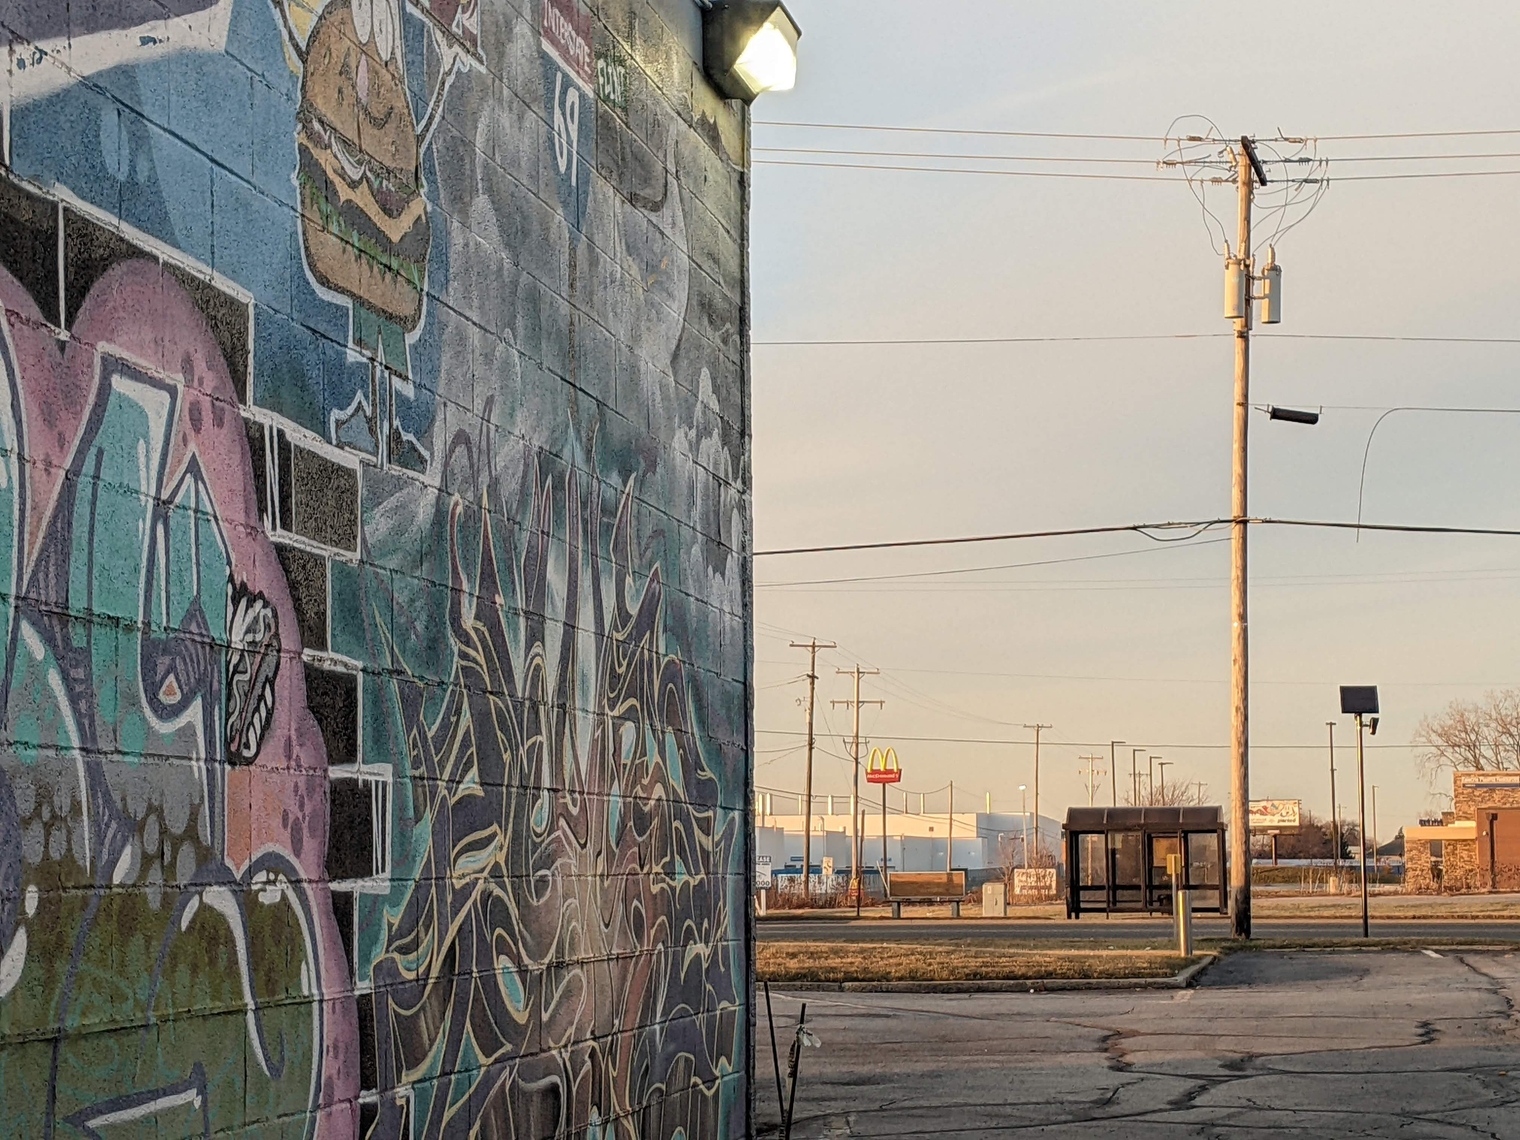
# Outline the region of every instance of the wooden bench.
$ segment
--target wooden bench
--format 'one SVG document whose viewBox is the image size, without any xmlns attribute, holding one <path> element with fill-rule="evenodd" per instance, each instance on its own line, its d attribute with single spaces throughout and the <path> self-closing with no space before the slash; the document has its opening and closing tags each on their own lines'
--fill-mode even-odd
<svg viewBox="0 0 1520 1140">
<path fill-rule="evenodd" d="M 912 872 L 900 871 L 887 873 L 886 899 L 891 903 L 893 919 L 901 919 L 903 902 L 936 904 L 951 903 L 952 917 L 959 918 L 961 902 L 966 893 L 966 873 L 963 869 L 945 872 Z"/>
</svg>

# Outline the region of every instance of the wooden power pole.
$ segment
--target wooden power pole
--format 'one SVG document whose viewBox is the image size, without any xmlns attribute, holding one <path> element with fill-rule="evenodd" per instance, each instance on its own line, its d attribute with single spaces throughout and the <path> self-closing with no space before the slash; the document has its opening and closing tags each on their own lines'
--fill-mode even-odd
<svg viewBox="0 0 1520 1140">
<path fill-rule="evenodd" d="M 852 849 L 851 890 L 855 899 L 857 918 L 860 914 L 862 885 L 861 871 L 860 792 L 861 745 L 860 740 L 860 710 L 863 704 L 871 704 L 880 707 L 885 703 L 881 700 L 862 701 L 860 694 L 861 677 L 880 674 L 878 669 L 865 670 L 858 664 L 851 670 L 836 670 L 837 674 L 854 677 L 854 699 L 831 701 L 832 706 L 845 705 L 853 709 L 853 728 L 851 753 L 853 761 L 853 791 L 851 800 L 852 820 Z"/>
<path fill-rule="evenodd" d="M 1231 517 L 1232 557 L 1231 584 L 1232 675 L 1231 728 L 1231 813 L 1229 831 L 1229 904 L 1234 938 L 1247 940 L 1251 935 L 1251 878 L 1249 828 L 1248 632 L 1247 617 L 1247 442 L 1250 410 L 1249 397 L 1252 260 L 1251 247 L 1253 191 L 1256 180 L 1266 186 L 1266 175 L 1249 137 L 1242 136 L 1234 161 L 1238 193 L 1238 229 L 1236 250 L 1227 264 L 1227 302 L 1234 311 L 1234 398 Z"/>
<path fill-rule="evenodd" d="M 814 724 L 816 686 L 816 657 L 819 649 L 833 649 L 838 647 L 833 643 L 820 643 L 814 638 L 808 643 L 790 642 L 791 648 L 805 648 L 811 653 L 808 673 L 806 767 L 805 768 L 803 861 L 803 891 L 805 900 L 810 897 L 811 870 L 810 854 L 811 818 L 813 802 L 812 785 L 813 760 L 815 743 Z"/>
</svg>

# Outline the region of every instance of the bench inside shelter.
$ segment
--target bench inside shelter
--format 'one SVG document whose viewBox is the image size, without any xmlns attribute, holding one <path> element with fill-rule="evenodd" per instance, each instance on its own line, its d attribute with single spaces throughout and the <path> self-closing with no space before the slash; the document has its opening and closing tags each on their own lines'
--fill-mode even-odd
<svg viewBox="0 0 1520 1140">
<path fill-rule="evenodd" d="M 950 902 L 953 917 L 960 918 L 960 904 L 966 893 L 966 870 L 922 872 L 892 871 L 887 873 L 886 899 L 891 903 L 893 918 L 901 918 L 903 902 L 934 904 Z"/>
</svg>

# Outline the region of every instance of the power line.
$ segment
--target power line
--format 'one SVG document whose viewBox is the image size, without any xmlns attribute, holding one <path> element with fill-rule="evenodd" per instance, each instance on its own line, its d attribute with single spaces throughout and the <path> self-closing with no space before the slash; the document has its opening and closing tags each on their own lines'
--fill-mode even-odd
<svg viewBox="0 0 1520 1140">
<path fill-rule="evenodd" d="M 1002 170 L 975 168 L 954 168 L 889 164 L 844 163 L 801 160 L 753 159 L 752 165 L 911 172 L 931 172 L 1042 178 L 1118 181 L 1135 181 L 1177 183 L 1177 178 L 1165 175 L 1100 174 L 1075 172 Z"/>
<path fill-rule="evenodd" d="M 1231 333 L 1185 333 L 1181 334 L 1128 334 L 1106 335 L 943 338 L 828 339 L 810 340 L 752 340 L 752 346 L 843 346 L 984 344 L 1108 342 L 1195 340 L 1217 339 L 1231 337 Z"/>
<path fill-rule="evenodd" d="M 891 740 L 899 741 L 1008 746 L 1033 745 L 1033 739 L 989 738 L 908 735 L 891 733 Z M 1208 743 L 1146 742 L 1142 747 L 1149 749 L 1158 748 L 1227 751 L 1231 746 L 1227 743 L 1212 744 Z M 1322 741 L 1300 744 L 1261 744 L 1252 741 L 1252 749 L 1323 751 L 1324 745 Z M 1060 741 L 1061 747 L 1084 748 L 1108 748 L 1110 741 Z M 1413 749 L 1425 746 L 1412 743 L 1382 743 L 1365 745 L 1369 749 Z M 803 734 L 795 730 L 756 728 L 756 734 L 794 736 Z"/>
<path fill-rule="evenodd" d="M 1154 158 L 1040 155 L 1006 155 L 982 153 L 909 152 L 860 149 L 791 147 L 751 147 L 752 153 L 803 154 L 829 156 L 932 159 L 976 161 L 980 160 L 1006 162 L 1044 162 L 1078 164 L 1119 165 L 1139 165 L 1155 168 L 1157 164 Z M 1520 157 L 1516 155 L 1503 157 Z"/>
<path fill-rule="evenodd" d="M 755 551 L 753 557 L 824 553 L 914 547 L 951 545 L 1023 539 L 1061 537 L 1117 533 L 1143 533 L 1154 530 L 1185 529 L 1201 531 L 1211 527 L 1228 523 L 1230 519 L 1215 519 L 1195 522 L 1164 522 L 1152 524 L 1133 524 L 1040 531 L 1016 532 L 1003 534 L 908 540 L 901 540 Z M 1183 541 L 1178 539 L 1156 541 Z"/>
<path fill-rule="evenodd" d="M 1232 333 L 1134 334 L 1058 336 L 956 337 L 753 340 L 752 347 L 976 345 L 1036 343 L 1131 342 L 1145 341 L 1212 340 L 1234 337 Z M 1434 336 L 1383 334 L 1331 334 L 1260 332 L 1261 339 L 1280 340 L 1462 344 L 1520 344 L 1520 337 Z"/>
<path fill-rule="evenodd" d="M 900 540 L 754 551 L 752 557 L 845 552 L 950 545 L 1129 532 L 1143 534 L 1158 541 L 1183 542 L 1185 538 L 1163 539 L 1146 532 L 1173 529 L 1188 529 L 1200 533 L 1212 527 L 1233 523 L 1228 517 L 1208 520 L 1136 524 L 910 540 Z M 1266 517 L 1252 517 L 1242 520 L 1249 524 L 1309 528 L 1377 531 L 1397 533 L 1520 537 L 1520 529 L 1397 524 L 1379 524 L 1349 521 L 1285 519 Z"/>
<path fill-rule="evenodd" d="M 756 121 L 754 126 L 834 130 L 855 130 L 923 134 L 942 134 L 964 136 L 1036 138 L 1157 143 L 1167 141 L 1159 137 L 1146 135 L 1103 134 L 922 127 L 916 126 L 847 124 L 810 122 Z"/>
<path fill-rule="evenodd" d="M 940 577 L 944 576 L 1056 565 L 1116 558 L 1163 551 L 1176 548 L 1190 549 L 1229 541 L 1228 536 L 1186 543 L 1170 544 L 1115 552 L 1013 563 L 878 575 L 861 575 L 818 579 L 755 583 L 755 588 L 786 587 Z"/>
<path fill-rule="evenodd" d="M 983 152 L 965 153 L 938 151 L 897 151 L 874 149 L 781 146 L 759 146 L 751 148 L 754 154 L 797 154 L 827 156 L 949 160 L 956 161 L 1045 162 L 1062 164 L 1135 165 L 1170 168 L 1185 165 L 1208 166 L 1226 170 L 1228 164 L 1221 159 L 1205 158 L 1158 161 L 1154 158 L 1048 154 L 1036 155 L 1001 154 Z M 1425 154 L 1328 156 L 1313 158 L 1261 156 L 1264 165 L 1296 166 L 1328 161 L 1336 164 L 1355 163 L 1457 161 L 1520 158 L 1520 151 Z"/>
<path fill-rule="evenodd" d="M 879 131 L 883 132 L 994 137 L 1041 138 L 1162 143 L 1171 142 L 1174 136 L 1161 137 L 1150 135 L 1048 132 L 932 127 L 758 120 L 754 126 L 811 129 Z M 1315 142 L 1362 141 L 1426 138 L 1483 137 L 1520 135 L 1520 128 L 1443 131 L 1372 133 L 1311 136 L 1307 141 Z M 1227 143 L 1235 140 L 1186 137 L 1181 141 Z"/>
<path fill-rule="evenodd" d="M 751 165 L 898 172 L 946 173 L 1025 178 L 1032 178 L 1177 183 L 1179 179 L 1169 175 L 1105 174 L 1070 171 L 1038 171 L 873 163 L 826 162 L 806 160 L 761 159 L 753 159 Z M 1495 177 L 1520 175 L 1520 169 L 1497 170 L 1437 171 L 1383 174 L 1325 176 L 1295 180 L 1303 184 L 1359 182 L 1418 179 Z M 1212 181 L 1226 183 L 1234 180 L 1221 177 Z"/>
</svg>

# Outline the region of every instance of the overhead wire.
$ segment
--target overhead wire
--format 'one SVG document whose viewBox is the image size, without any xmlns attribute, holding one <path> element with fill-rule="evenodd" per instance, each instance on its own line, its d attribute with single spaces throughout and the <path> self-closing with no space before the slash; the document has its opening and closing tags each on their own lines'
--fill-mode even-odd
<svg viewBox="0 0 1520 1140">
<path fill-rule="evenodd" d="M 1166 539 L 1147 532 L 1184 528 L 1200 533 L 1214 527 L 1233 523 L 1229 517 L 1185 522 L 1143 523 L 1055 530 L 839 544 L 754 551 L 752 557 L 779 556 L 941 546 L 1055 537 L 1133 532 L 1160 542 L 1183 542 L 1195 535 Z M 1377 524 L 1354 521 L 1292 519 L 1254 516 L 1241 520 L 1250 525 L 1329 529 L 1364 530 L 1396 533 L 1520 537 L 1520 528 L 1445 526 L 1410 524 Z"/>
<path fill-rule="evenodd" d="M 1233 332 L 1200 332 L 1161 334 L 1116 334 L 1053 336 L 1020 336 L 797 339 L 752 340 L 751 347 L 842 347 L 984 345 L 1058 343 L 1170 341 L 1200 341 L 1233 338 Z M 1447 336 L 1384 334 L 1320 334 L 1256 330 L 1258 340 L 1288 340 L 1460 344 L 1520 344 L 1520 337 Z"/>
</svg>

